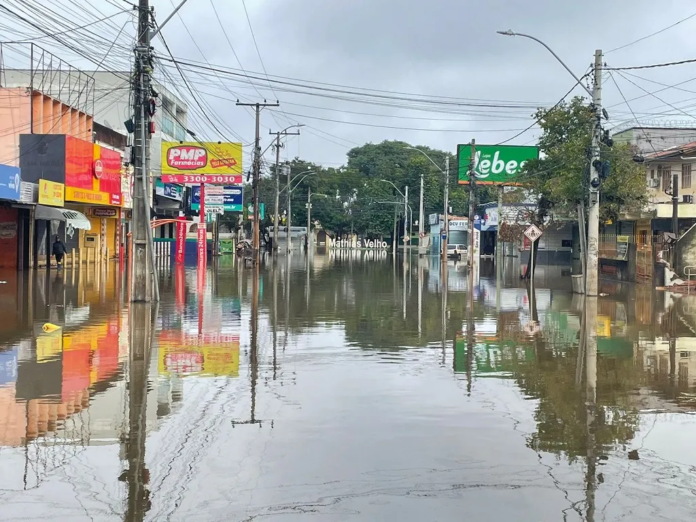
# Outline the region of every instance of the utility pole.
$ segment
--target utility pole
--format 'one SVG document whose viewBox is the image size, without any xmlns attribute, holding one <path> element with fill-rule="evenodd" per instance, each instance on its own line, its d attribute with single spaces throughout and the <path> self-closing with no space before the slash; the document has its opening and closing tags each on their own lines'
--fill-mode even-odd
<svg viewBox="0 0 696 522">
<path fill-rule="evenodd" d="M 404 196 L 404 252 L 406 251 L 407 243 L 407 239 L 410 239 L 410 234 L 408 234 L 408 224 L 409 226 L 408 217 L 408 186 L 406 186 Z"/>
<path fill-rule="evenodd" d="M 296 135 L 300 135 L 300 131 L 292 132 L 288 132 L 286 128 L 285 130 L 274 133 L 269 130 L 270 135 L 276 134 L 276 141 L 275 145 L 276 153 L 276 160 L 275 171 L 276 177 L 275 186 L 275 206 L 274 225 L 273 248 L 273 253 L 276 254 L 278 250 L 279 218 L 280 176 L 280 148 L 284 146 L 280 142 L 280 136 Z"/>
<path fill-rule="evenodd" d="M 474 218 L 476 206 L 475 159 L 476 155 L 475 146 L 475 140 L 472 138 L 470 150 L 470 160 L 468 169 L 469 179 L 469 205 L 468 228 L 469 237 L 468 254 L 469 267 L 468 282 L 470 295 L 473 295 L 474 275 L 474 238 L 475 234 L 474 227 Z"/>
<path fill-rule="evenodd" d="M 449 237 L 449 156 L 447 156 L 445 161 L 444 186 L 444 235 L 445 239 L 441 241 L 442 246 L 442 250 L 441 254 L 443 263 L 446 264 L 447 260 L 447 248 Z"/>
<path fill-rule="evenodd" d="M 592 139 L 590 168 L 592 173 L 589 188 L 588 231 L 588 237 L 586 294 L 591 297 L 596 297 L 598 293 L 598 253 L 599 231 L 599 180 L 602 167 L 601 162 L 600 150 L 602 107 L 601 103 L 602 71 L 602 50 L 595 50 L 593 97 L 593 111 L 595 119 Z"/>
<path fill-rule="evenodd" d="M 288 164 L 287 170 L 287 213 L 286 224 L 287 228 L 286 239 L 286 255 L 288 259 L 290 254 L 291 248 L 291 191 L 291 168 Z"/>
<path fill-rule="evenodd" d="M 311 218 L 311 187 L 308 187 L 307 215 L 307 236 L 306 254 L 309 255 L 310 245 Z"/>
<path fill-rule="evenodd" d="M 421 244 L 424 238 L 425 231 L 424 218 L 424 175 L 421 169 L 420 182 L 420 187 L 419 210 L 419 235 L 418 248 L 419 252 L 422 251 Z"/>
<path fill-rule="evenodd" d="M 130 254 L 133 258 L 131 280 L 131 300 L 137 302 L 150 302 L 153 298 L 153 285 L 157 284 L 153 275 L 154 267 L 151 244 L 149 193 L 149 152 L 150 139 L 145 105 L 150 97 L 150 75 L 152 71 L 150 47 L 150 12 L 149 0 L 139 0 L 138 11 L 138 39 L 136 46 L 135 74 L 132 89 L 134 93 L 133 118 L 135 122 L 134 137 L 134 161 L 136 169 L 134 184 L 133 226 L 133 250 Z"/>
<path fill-rule="evenodd" d="M 671 195 L 672 197 L 672 232 L 677 240 L 679 238 L 678 217 L 679 191 L 679 178 L 677 173 L 674 173 L 672 179 Z M 674 258 L 672 261 L 674 262 Z"/>
<path fill-rule="evenodd" d="M 268 107 L 275 107 L 279 106 L 279 102 L 271 103 L 267 103 L 264 99 L 264 103 L 243 103 L 237 100 L 236 105 L 254 107 L 256 115 L 254 156 L 253 163 L 253 234 L 252 238 L 253 256 L 254 265 L 259 265 L 260 249 L 260 215 L 258 187 L 260 176 L 261 159 L 260 140 L 260 113 L 263 108 Z"/>
</svg>

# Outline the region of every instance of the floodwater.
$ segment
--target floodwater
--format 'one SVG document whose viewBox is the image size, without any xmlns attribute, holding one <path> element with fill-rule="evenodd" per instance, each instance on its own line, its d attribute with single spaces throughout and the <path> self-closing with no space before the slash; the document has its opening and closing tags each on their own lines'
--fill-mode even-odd
<svg viewBox="0 0 696 522">
<path fill-rule="evenodd" d="M 14 273 L 0 273 L 0 505 L 0 520 L 125 521 L 499 521 L 510 522 L 694 520 L 696 513 L 696 298 L 659 293 L 646 286 L 603 282 L 604 297 L 592 300 L 571 295 L 569 269 L 541 266 L 533 291 L 519 280 L 513 259 L 499 271 L 485 263 L 470 295 L 465 267 L 450 263 L 443 275 L 437 260 L 400 259 L 371 254 L 316 255 L 309 261 L 299 252 L 258 274 L 222 257 L 201 281 L 194 268 L 161 268 L 161 303 L 157 306 L 129 305 L 116 269 L 40 272 L 26 280 Z M 43 332 L 45 322 L 62 327 L 54 332 Z"/>
</svg>

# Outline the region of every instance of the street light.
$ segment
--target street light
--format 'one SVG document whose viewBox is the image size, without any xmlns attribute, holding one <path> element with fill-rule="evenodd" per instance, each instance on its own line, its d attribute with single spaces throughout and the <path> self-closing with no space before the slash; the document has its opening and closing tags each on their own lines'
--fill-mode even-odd
<svg viewBox="0 0 696 522">
<path fill-rule="evenodd" d="M 312 206 L 311 201 L 312 196 L 319 197 L 331 197 L 325 194 L 312 194 L 310 186 L 308 191 L 307 212 L 307 250 L 306 252 L 309 256 L 310 249 L 313 242 L 314 241 L 310 242 L 311 222 L 311 210 Z"/>
<path fill-rule="evenodd" d="M 410 234 L 408 228 L 409 223 L 408 218 L 408 186 L 405 187 L 405 194 L 400 191 L 396 185 L 392 182 L 388 180 L 381 179 L 378 181 L 385 182 L 391 184 L 404 199 L 404 236 L 410 238 Z M 406 248 L 406 241 L 404 241 L 404 251 Z"/>
<path fill-rule="evenodd" d="M 447 238 L 443 244 L 443 249 L 442 253 L 443 261 L 446 261 L 446 248 L 449 237 L 449 204 L 448 200 L 449 170 L 449 157 L 446 158 L 446 166 L 445 170 L 439 167 L 435 161 L 426 153 L 421 149 L 414 147 L 404 147 L 405 149 L 417 151 L 427 158 L 444 176 L 444 208 L 445 230 L 445 234 Z M 420 182 L 420 204 L 419 227 L 419 232 L 423 232 L 424 226 L 424 181 L 423 174 L 421 171 Z M 419 251 L 421 241 L 419 233 Z"/>
<path fill-rule="evenodd" d="M 593 93 L 582 83 L 581 79 L 576 76 L 573 72 L 561 59 L 548 45 L 539 39 L 535 37 L 525 34 L 520 33 L 516 33 L 511 30 L 505 31 L 497 31 L 498 34 L 506 36 L 518 36 L 530 39 L 535 41 L 544 46 L 571 75 L 575 79 L 577 83 L 581 85 L 586 92 L 592 97 Z"/>
<path fill-rule="evenodd" d="M 275 204 L 273 248 L 274 255 L 277 251 L 278 247 L 279 209 L 280 187 L 280 173 L 279 169 L 280 161 L 280 150 L 281 146 L 280 139 L 281 135 L 287 136 L 287 131 L 292 128 L 299 128 L 305 126 L 302 124 L 295 124 L 287 127 L 276 134 L 276 138 L 264 151 L 261 155 L 263 156 L 267 150 L 275 144 L 276 148 L 275 181 Z M 299 134 L 299 130 L 298 132 L 291 134 Z"/>
<path fill-rule="evenodd" d="M 286 188 L 287 190 L 287 227 L 286 250 L 286 254 L 289 255 L 291 243 L 291 224 L 292 220 L 291 213 L 291 197 L 292 191 L 296 189 L 305 178 L 311 175 L 315 175 L 317 173 L 310 170 L 304 171 L 296 175 L 296 177 L 305 174 L 297 183 L 294 188 L 291 188 L 291 169 L 287 168 L 287 184 Z"/>
<path fill-rule="evenodd" d="M 589 94 L 596 117 L 592 135 L 590 162 L 591 167 L 595 172 L 597 179 L 599 175 L 599 168 L 595 165 L 601 165 L 600 145 L 601 139 L 601 121 L 602 115 L 607 118 L 606 110 L 602 109 L 601 96 L 602 67 L 602 50 L 595 51 L 593 88 L 591 92 L 572 71 L 549 46 L 537 38 L 529 35 L 509 31 L 498 31 L 498 34 L 509 36 L 519 36 L 533 40 L 547 49 L 563 66 L 583 89 Z M 589 189 L 588 222 L 588 246 L 586 256 L 585 293 L 589 296 L 594 297 L 598 295 L 598 250 L 596 246 L 599 242 L 599 185 L 595 186 L 590 185 Z M 533 256 L 536 249 L 532 244 L 531 256 Z"/>
</svg>

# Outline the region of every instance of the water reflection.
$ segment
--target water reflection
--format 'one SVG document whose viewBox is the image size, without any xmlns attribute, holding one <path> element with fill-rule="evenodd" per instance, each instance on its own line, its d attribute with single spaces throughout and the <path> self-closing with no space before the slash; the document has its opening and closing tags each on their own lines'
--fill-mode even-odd
<svg viewBox="0 0 696 522">
<path fill-rule="evenodd" d="M 631 510 L 634 520 L 653 520 L 655 512 L 682 521 L 695 511 L 690 443 L 694 435 L 696 297 L 663 294 L 643 286 L 604 283 L 607 298 L 589 299 L 572 295 L 563 268 L 541 267 L 534 289 L 519 280 L 514 258 L 497 267 L 485 262 L 472 285 L 463 264 L 432 259 L 345 251 L 307 257 L 298 252 L 253 270 L 222 257 L 201 279 L 194 269 L 179 267 L 162 272 L 160 309 L 129 305 L 114 267 L 93 274 L 86 270 L 15 279 L 0 290 L 0 309 L 15 321 L 0 328 L 0 488 L 4 516 L 104 520 L 203 520 L 284 519 L 312 514 L 328 520 L 459 520 L 464 509 L 475 520 L 616 520 Z M 45 321 L 62 327 L 52 334 L 42 331 Z"/>
</svg>

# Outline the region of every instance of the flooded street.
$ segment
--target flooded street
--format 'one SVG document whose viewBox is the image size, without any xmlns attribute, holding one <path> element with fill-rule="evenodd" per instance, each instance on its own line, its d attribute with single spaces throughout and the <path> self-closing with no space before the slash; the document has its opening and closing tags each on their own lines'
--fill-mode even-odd
<svg viewBox="0 0 696 522">
<path fill-rule="evenodd" d="M 450 262 L 443 278 L 438 259 L 396 259 L 361 252 L 317 255 L 309 261 L 300 253 L 261 268 L 259 277 L 223 256 L 201 281 L 193 268 L 161 268 L 161 303 L 155 307 L 130 304 L 116 269 L 38 272 L 29 280 L 14 272 L 0 274 L 0 385 L 0 520 L 375 521 L 619 521 L 692 520 L 696 509 L 696 416 L 696 297 L 669 295 L 641 285 L 602 282 L 604 296 L 589 304 L 572 292 L 568 268 L 540 266 L 534 291 L 521 282 L 511 259 L 496 282 L 496 267 L 484 264 L 473 293 L 474 309 L 470 316 L 466 267 Z M 596 339 L 586 324 L 585 309 L 596 314 Z"/>
</svg>

